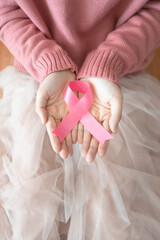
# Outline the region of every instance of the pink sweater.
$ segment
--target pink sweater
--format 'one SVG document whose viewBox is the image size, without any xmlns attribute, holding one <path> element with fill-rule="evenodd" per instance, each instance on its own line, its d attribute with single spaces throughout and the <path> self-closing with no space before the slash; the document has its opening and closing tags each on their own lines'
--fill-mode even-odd
<svg viewBox="0 0 160 240">
<path fill-rule="evenodd" d="M 41 82 L 49 73 L 66 69 L 70 69 L 77 74 L 77 78 L 88 77 L 99 77 L 106 78 L 119 84 L 119 78 L 127 74 L 137 72 L 145 68 L 151 60 L 153 50 L 160 45 L 160 0 L 72 0 L 68 1 L 64 0 L 4 0 L 0 2 L 0 38 L 9 49 L 15 57 L 15 66 L 22 71 L 26 71 L 32 75 L 37 81 Z"/>
</svg>

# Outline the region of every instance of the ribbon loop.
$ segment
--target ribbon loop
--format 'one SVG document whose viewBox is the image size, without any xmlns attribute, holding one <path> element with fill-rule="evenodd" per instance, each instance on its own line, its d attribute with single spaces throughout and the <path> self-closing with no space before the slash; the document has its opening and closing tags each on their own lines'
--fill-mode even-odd
<svg viewBox="0 0 160 240">
<path fill-rule="evenodd" d="M 83 124 L 88 131 L 102 144 L 107 140 L 111 139 L 113 138 L 111 134 L 106 131 L 101 125 L 88 111 L 89 109 L 92 105 L 94 100 L 92 92 L 90 87 L 88 83 L 76 80 L 75 81 L 71 81 L 65 91 L 63 96 L 66 103 L 69 107 L 70 111 L 60 124 L 56 127 L 52 133 L 58 136 L 61 143 L 63 140 L 69 133 L 79 121 Z M 73 91 L 80 92 L 84 93 L 84 96 L 80 99 L 75 95 Z"/>
</svg>

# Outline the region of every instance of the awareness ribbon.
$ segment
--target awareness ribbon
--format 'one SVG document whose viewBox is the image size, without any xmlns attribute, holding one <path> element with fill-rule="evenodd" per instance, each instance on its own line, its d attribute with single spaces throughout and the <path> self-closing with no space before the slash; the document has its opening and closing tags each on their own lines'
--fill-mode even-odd
<svg viewBox="0 0 160 240">
<path fill-rule="evenodd" d="M 83 124 L 88 131 L 102 144 L 107 140 L 109 140 L 113 138 L 113 136 L 108 132 L 107 131 L 88 111 L 89 109 L 92 105 L 94 100 L 92 92 L 90 87 L 88 83 L 76 80 L 75 81 L 71 81 L 67 87 L 63 95 L 64 99 L 66 103 L 69 107 L 70 111 L 60 124 L 54 129 L 52 133 L 59 137 L 60 142 L 64 141 L 63 140 L 69 133 L 79 121 Z M 80 99 L 75 95 L 73 91 L 80 92 L 84 93 L 83 97 Z"/>
</svg>

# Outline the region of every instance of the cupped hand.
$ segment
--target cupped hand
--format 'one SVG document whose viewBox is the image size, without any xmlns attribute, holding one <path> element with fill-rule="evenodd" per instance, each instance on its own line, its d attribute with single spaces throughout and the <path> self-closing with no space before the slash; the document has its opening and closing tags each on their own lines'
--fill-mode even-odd
<svg viewBox="0 0 160 240">
<path fill-rule="evenodd" d="M 91 77 L 87 78 L 82 78 L 79 80 L 84 81 L 85 81 L 89 83 L 94 97 L 94 102 L 89 111 L 95 118 L 108 132 L 112 134 L 112 133 L 116 134 L 118 130 L 118 124 L 121 118 L 122 110 L 122 105 L 123 99 L 122 92 L 119 86 L 115 83 L 106 79 L 102 78 L 94 78 Z M 108 144 L 107 140 L 103 145 L 99 143 L 98 142 L 85 128 L 81 123 L 79 123 L 78 128 L 78 141 L 81 145 L 82 143 L 82 148 L 81 152 L 88 162 L 92 162 L 94 159 L 97 153 L 100 157 L 104 157 L 105 154 L 107 149 Z"/>
<path fill-rule="evenodd" d="M 64 139 L 62 143 L 60 143 L 59 138 L 52 133 L 52 132 L 57 126 L 65 117 L 69 111 L 69 109 L 64 101 L 63 96 L 63 94 L 69 82 L 74 80 L 76 79 L 76 75 L 69 70 L 62 70 L 64 71 L 60 71 L 49 74 L 44 80 L 41 84 L 37 92 L 36 103 L 36 111 L 40 117 L 42 123 L 47 125 L 46 126 L 47 130 L 53 150 L 58 153 L 59 151 L 60 156 L 64 159 L 66 158 L 73 153 L 73 146 L 72 146 L 77 140 L 77 126 L 73 129 L 71 133 Z"/>
</svg>

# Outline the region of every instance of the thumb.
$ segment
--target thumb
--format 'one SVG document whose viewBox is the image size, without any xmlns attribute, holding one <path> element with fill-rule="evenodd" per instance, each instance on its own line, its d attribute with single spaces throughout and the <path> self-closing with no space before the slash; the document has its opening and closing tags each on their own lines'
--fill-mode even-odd
<svg viewBox="0 0 160 240">
<path fill-rule="evenodd" d="M 42 124 L 46 124 L 48 120 L 48 116 L 46 108 L 47 103 L 48 99 L 48 94 L 43 89 L 39 88 L 37 92 L 36 103 L 36 111 L 39 116 L 41 120 Z"/>
<path fill-rule="evenodd" d="M 118 129 L 118 125 L 122 115 L 122 98 L 113 98 L 111 102 L 111 115 L 109 120 L 109 124 L 110 128 L 113 133 L 117 133 Z"/>
</svg>

